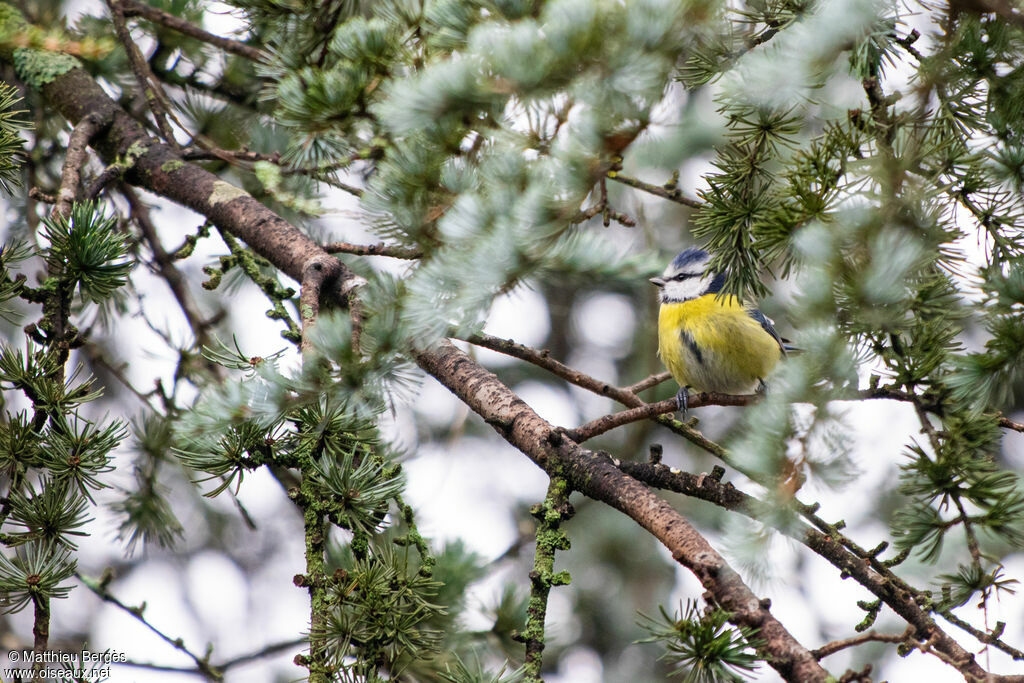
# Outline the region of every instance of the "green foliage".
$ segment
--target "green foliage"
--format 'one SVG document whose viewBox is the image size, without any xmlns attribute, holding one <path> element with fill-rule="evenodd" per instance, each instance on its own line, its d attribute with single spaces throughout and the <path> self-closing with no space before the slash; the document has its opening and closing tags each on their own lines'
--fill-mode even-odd
<svg viewBox="0 0 1024 683">
<path fill-rule="evenodd" d="M 123 491 L 120 499 L 111 504 L 112 511 L 121 519 L 117 534 L 119 540 L 125 541 L 127 554 L 132 554 L 141 542 L 145 547 L 154 542 L 165 548 L 170 548 L 184 533 L 182 526 L 174 514 L 167 499 L 168 488 L 160 483 L 159 474 L 170 450 L 173 437 L 171 421 L 160 416 L 153 415 L 135 421 L 132 426 L 137 454 L 133 468 L 135 485 Z"/>
<path fill-rule="evenodd" d="M 131 260 L 125 260 L 128 252 L 123 235 L 116 230 L 117 217 L 105 216 L 96 202 L 78 202 L 73 205 L 70 216 L 44 219 L 45 227 L 43 233 L 50 243 L 47 260 L 51 267 L 62 274 L 62 279 L 72 288 L 79 287 L 82 298 L 87 301 L 100 302 L 110 297 L 114 291 L 125 284 L 133 265 Z"/>
<path fill-rule="evenodd" d="M 0 319 L 13 324 L 17 319 L 17 311 L 4 305 L 7 302 L 19 296 L 23 291 L 24 277 L 12 277 L 9 271 L 10 266 L 30 257 L 32 252 L 27 246 L 19 242 L 0 245 L 0 296 Z"/>
<path fill-rule="evenodd" d="M 15 545 L 31 541 L 41 541 L 50 546 L 62 546 L 77 551 L 77 545 L 68 537 L 72 536 L 83 537 L 87 534 L 79 529 L 88 521 L 87 514 L 88 500 L 69 486 L 50 480 L 41 480 L 38 494 L 31 483 L 11 495 L 11 512 L 8 520 L 12 525 L 24 527 L 26 531 L 9 534 Z"/>
<path fill-rule="evenodd" d="M 399 675 L 410 660 L 428 658 L 439 650 L 442 634 L 426 626 L 427 622 L 444 611 L 443 607 L 432 602 L 440 585 L 435 579 L 424 575 L 409 564 L 408 557 L 385 545 L 371 547 L 370 558 L 357 559 L 339 571 L 332 601 L 338 605 L 331 612 L 324 636 L 330 645 L 335 664 L 346 680 L 374 675 L 379 666 Z"/>
<path fill-rule="evenodd" d="M 4 613 L 18 612 L 30 602 L 65 598 L 73 587 L 61 584 L 72 577 L 75 571 L 75 563 L 68 548 L 63 546 L 51 546 L 39 541 L 33 541 L 19 548 L 13 558 L 0 554 L 0 593 L 5 599 L 2 607 Z"/>
<path fill-rule="evenodd" d="M 684 612 L 681 604 L 679 612 L 671 616 L 660 607 L 660 619 L 643 615 L 641 625 L 651 636 L 637 642 L 662 644 L 667 651 L 660 657 L 672 666 L 672 675 L 684 676 L 685 683 L 703 683 L 738 682 L 744 680 L 743 675 L 754 672 L 760 659 L 749 651 L 758 647 L 757 639 L 747 627 L 735 628 L 728 626 L 729 613 L 719 608 L 708 608 L 701 611 L 695 601 L 688 601 Z"/>
<path fill-rule="evenodd" d="M 15 244 L 4 248 L 0 259 L 3 269 L 0 297 L 21 296 L 27 303 L 42 304 L 41 320 L 26 327 L 32 339 L 25 341 L 25 352 L 6 343 L 0 349 L 0 384 L 6 390 L 19 390 L 31 404 L 31 409 L 5 414 L 0 426 L 0 466 L 6 479 L 5 500 L 0 516 L 3 545 L 15 548 L 15 556 L 0 555 L 0 592 L 7 597 L 6 611 L 18 611 L 33 601 L 38 613 L 49 614 L 49 601 L 66 597 L 71 587 L 59 585 L 76 571 L 72 553 L 88 534 L 83 528 L 95 503 L 94 492 L 108 487 L 107 476 L 113 469 L 110 456 L 127 434 L 124 424 L 116 420 L 106 423 L 84 417 L 81 407 L 102 395 L 90 376 L 83 376 L 81 366 L 67 369 L 68 351 L 77 332 L 71 321 L 73 309 L 83 304 L 108 300 L 126 283 L 133 264 L 129 259 L 125 236 L 116 230 L 116 217 L 106 217 L 95 202 L 74 203 L 69 217 L 44 219 L 42 231 L 50 245 L 44 251 Z M 9 267 L 32 256 L 45 257 L 49 275 L 37 290 L 24 284 L 24 276 L 11 277 Z M 13 120 L 0 115 L 0 143 Z M 7 158 L 0 148 L 0 158 Z"/>
<path fill-rule="evenodd" d="M 337 501 L 339 508 L 333 520 L 342 527 L 367 534 L 378 532 L 388 509 L 388 501 L 395 498 L 404 488 L 404 483 L 398 475 L 397 468 L 390 466 L 367 453 L 360 453 L 357 460 L 356 451 L 347 451 L 340 454 L 332 451 L 337 447 L 333 440 L 327 442 L 326 453 L 321 460 L 315 462 L 313 472 L 317 482 Z"/>
<path fill-rule="evenodd" d="M 523 670 L 519 669 L 506 673 L 508 666 L 507 662 L 498 672 L 485 671 L 479 663 L 472 669 L 461 660 L 457 659 L 454 665 L 446 668 L 440 675 L 442 680 L 451 683 L 517 683 L 523 679 Z"/>
<path fill-rule="evenodd" d="M 24 157 L 23 144 L 19 132 L 27 129 L 31 126 L 22 118 L 26 111 L 15 108 L 21 101 L 16 88 L 5 83 L 0 83 L 0 187 L 4 192 L 11 193 L 14 186 L 21 185 L 21 167 Z M 0 296 L 0 301 L 5 300 Z"/>
<path fill-rule="evenodd" d="M 989 597 L 1003 593 L 1013 594 L 1017 591 L 1012 586 L 1019 584 L 1018 580 L 1004 578 L 1003 567 L 997 566 L 987 572 L 976 566 L 960 566 L 956 574 L 943 574 L 938 577 L 944 581 L 942 608 L 949 608 L 961 606 L 967 602 L 976 594 L 980 593 L 982 597 L 981 606 L 984 606 Z"/>
<path fill-rule="evenodd" d="M 13 61 L 18 77 L 35 88 L 41 88 L 55 79 L 73 69 L 81 67 L 81 62 L 76 58 L 70 55 L 32 48 L 21 48 L 14 50 Z"/>
</svg>

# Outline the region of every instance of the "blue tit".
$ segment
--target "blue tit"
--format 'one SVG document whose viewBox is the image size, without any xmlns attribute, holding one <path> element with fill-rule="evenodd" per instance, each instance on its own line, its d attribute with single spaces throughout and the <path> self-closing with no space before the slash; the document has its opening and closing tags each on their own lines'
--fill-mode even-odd
<svg viewBox="0 0 1024 683">
<path fill-rule="evenodd" d="M 711 273 L 707 268 L 710 258 L 708 252 L 695 248 L 689 248 L 680 253 L 668 266 L 660 277 L 651 278 L 651 282 L 659 288 L 659 356 L 680 386 L 676 398 L 679 411 L 686 412 L 688 390 L 734 394 L 746 394 L 765 389 L 764 379 L 786 353 L 786 348 L 767 317 L 757 310 L 744 304 L 735 296 L 719 296 L 726 279 L 724 273 Z"/>
</svg>

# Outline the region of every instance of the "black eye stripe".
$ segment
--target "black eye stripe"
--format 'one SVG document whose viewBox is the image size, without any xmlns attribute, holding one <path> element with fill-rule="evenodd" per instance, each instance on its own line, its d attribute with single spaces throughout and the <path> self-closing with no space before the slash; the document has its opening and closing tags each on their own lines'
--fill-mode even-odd
<svg viewBox="0 0 1024 683">
<path fill-rule="evenodd" d="M 692 278 L 698 277 L 698 274 L 680 273 L 670 278 L 675 281 L 681 281 Z"/>
</svg>

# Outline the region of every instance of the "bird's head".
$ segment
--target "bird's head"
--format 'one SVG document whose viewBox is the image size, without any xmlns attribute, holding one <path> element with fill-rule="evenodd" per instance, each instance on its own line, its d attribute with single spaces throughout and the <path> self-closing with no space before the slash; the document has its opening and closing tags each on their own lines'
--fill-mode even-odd
<svg viewBox="0 0 1024 683">
<path fill-rule="evenodd" d="M 688 248 L 677 255 L 667 267 L 661 276 L 652 278 L 650 282 L 659 288 L 659 302 L 664 303 L 681 302 L 697 298 L 705 294 L 721 292 L 725 279 L 724 274 L 708 272 L 707 267 L 711 257 L 706 251 L 696 248 Z"/>
</svg>

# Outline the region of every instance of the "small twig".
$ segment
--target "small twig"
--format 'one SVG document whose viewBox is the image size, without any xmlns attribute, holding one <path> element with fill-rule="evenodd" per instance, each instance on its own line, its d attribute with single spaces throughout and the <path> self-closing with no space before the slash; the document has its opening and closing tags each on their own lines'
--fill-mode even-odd
<svg viewBox="0 0 1024 683">
<path fill-rule="evenodd" d="M 56 204 L 57 199 L 56 195 L 46 193 L 40 188 L 34 186 L 29 189 L 29 198 L 42 203 L 49 204 Z"/>
<path fill-rule="evenodd" d="M 882 634 L 872 630 L 846 639 L 834 641 L 826 644 L 821 647 L 811 651 L 813 656 L 819 660 L 842 650 L 870 642 L 901 643 L 913 640 L 914 631 L 913 627 L 908 627 L 903 634 Z"/>
<path fill-rule="evenodd" d="M 631 391 L 599 380 L 576 370 L 550 357 L 549 352 L 537 350 L 510 340 L 506 340 L 484 334 L 478 334 L 465 338 L 465 341 L 530 362 L 575 385 L 602 396 L 607 396 L 629 407 L 635 407 L 646 405 L 644 401 Z M 728 456 L 724 448 L 707 438 L 697 430 L 667 415 L 658 415 L 653 418 L 667 428 L 710 453 L 724 460 L 730 465 L 736 466 L 727 460 Z"/>
<path fill-rule="evenodd" d="M 977 628 L 956 616 L 952 611 L 948 610 L 936 610 L 936 613 L 952 624 L 969 633 L 982 643 L 991 645 L 1010 655 L 1016 661 L 1024 661 L 1024 650 L 1018 649 L 1011 646 L 992 634 Z"/>
<path fill-rule="evenodd" d="M 963 524 L 969 552 L 972 558 L 973 565 L 980 571 L 982 568 L 982 557 L 978 540 L 971 519 L 967 514 L 959 495 L 951 494 L 950 498 L 954 503 L 959 513 L 958 519 Z M 983 601 L 987 594 L 983 592 Z"/>
<path fill-rule="evenodd" d="M 72 131 L 68 143 L 66 155 L 62 166 L 60 187 L 57 194 L 53 216 L 66 219 L 70 215 L 72 204 L 77 200 L 81 168 L 84 163 L 89 143 L 102 128 L 108 123 L 109 119 L 105 120 L 97 113 L 93 112 L 82 118 Z"/>
<path fill-rule="evenodd" d="M 252 169 L 238 162 L 269 162 L 281 167 L 281 172 L 285 175 L 303 175 L 324 183 L 358 197 L 362 196 L 364 192 L 362 189 L 327 176 L 325 174 L 337 169 L 330 167 L 316 169 L 308 168 L 294 168 L 281 164 L 280 153 L 260 153 L 247 150 L 228 150 L 220 148 L 202 136 L 198 136 L 193 140 L 200 148 L 188 147 L 183 152 L 183 158 L 191 160 L 219 160 L 237 167 Z"/>
<path fill-rule="evenodd" d="M 149 622 L 143 615 L 143 607 L 133 607 L 125 604 L 110 592 L 103 581 L 88 579 L 81 574 L 76 572 L 76 576 L 84 585 L 105 602 L 112 604 L 126 612 L 171 646 L 187 655 L 195 662 L 197 670 L 204 676 L 211 680 L 218 681 L 223 680 L 223 673 L 211 665 L 205 657 L 200 657 L 185 646 L 181 638 L 172 638 L 161 631 Z"/>
<path fill-rule="evenodd" d="M 602 177 L 599 181 L 600 195 L 599 201 L 589 208 L 580 211 L 570 219 L 570 224 L 578 224 L 602 214 L 603 225 L 609 228 L 611 219 L 627 227 L 636 227 L 636 221 L 631 217 L 612 208 L 609 203 L 607 191 L 606 178 Z"/>
<path fill-rule="evenodd" d="M 851 400 L 878 399 L 885 399 L 920 404 L 921 396 L 905 391 L 884 387 L 858 391 Z M 998 415 L 998 426 L 1020 432 L 1024 432 L 1024 424 L 1012 420 L 1002 415 Z M 934 407 L 926 403 L 921 405 L 921 408 L 929 412 L 935 412 Z"/>
<path fill-rule="evenodd" d="M 1012 421 L 1010 419 L 1001 416 L 999 419 L 999 426 L 1010 429 L 1014 431 L 1020 432 L 1024 432 L 1024 424 Z"/>
<path fill-rule="evenodd" d="M 362 189 L 335 179 L 303 169 L 292 169 L 284 168 L 284 175 L 305 175 L 310 177 L 315 181 L 325 183 L 330 186 L 348 193 L 357 197 L 361 197 L 364 192 Z"/>
<path fill-rule="evenodd" d="M 238 656 L 215 665 L 211 665 L 212 668 L 223 673 L 236 666 L 274 655 L 308 643 L 308 639 L 303 637 L 281 642 L 269 644 L 258 651 Z M 151 670 L 201 675 L 206 675 L 198 668 L 170 666 L 130 660 L 118 663 L 118 665 Z"/>
<path fill-rule="evenodd" d="M 669 189 L 663 186 L 656 185 L 642 181 L 638 179 L 623 175 L 618 171 L 612 170 L 608 172 L 607 177 L 618 182 L 680 204 L 694 208 L 700 208 L 704 205 L 701 201 L 687 197 L 677 188 Z"/>
<path fill-rule="evenodd" d="M 566 432 L 575 443 L 581 443 L 618 427 L 659 415 L 672 413 L 677 410 L 677 404 L 674 398 L 652 403 L 648 403 L 623 411 L 602 416 Z M 759 395 L 732 395 L 713 392 L 691 393 L 688 398 L 688 408 L 694 408 L 711 405 L 724 406 L 746 406 L 761 399 Z"/>
<path fill-rule="evenodd" d="M 46 668 L 46 659 L 45 655 L 48 649 L 50 618 L 50 602 L 48 597 L 42 596 L 34 596 L 32 600 L 34 611 L 33 631 L 34 645 L 33 650 L 36 656 L 32 670 L 37 674 Z"/>
<path fill-rule="evenodd" d="M 130 382 L 124 371 L 128 364 L 127 360 L 118 366 L 112 364 L 103 353 L 103 349 L 87 340 L 83 345 L 81 350 L 86 356 L 90 362 L 102 368 L 108 372 L 132 393 L 147 407 L 155 414 L 161 413 L 151 402 L 151 395 L 144 394 Z"/>
<path fill-rule="evenodd" d="M 196 39 L 220 48 L 227 52 L 258 62 L 267 62 L 267 56 L 263 51 L 239 41 L 222 37 L 208 32 L 174 15 L 136 0 L 120 0 L 125 18 L 139 16 Z"/>
<path fill-rule="evenodd" d="M 141 230 L 144 239 L 151 251 L 160 277 L 164 279 L 179 305 L 193 333 L 196 345 L 200 346 L 209 345 L 208 323 L 204 318 L 195 299 L 188 287 L 187 279 L 176 266 L 173 257 L 162 247 L 156 227 L 151 220 L 149 209 L 141 200 L 132 188 L 122 184 L 119 190 L 128 202 L 132 217 Z M 208 363 L 208 368 L 217 376 L 222 376 L 223 368 L 213 363 Z"/>
<path fill-rule="evenodd" d="M 224 160 L 226 156 L 242 161 L 256 162 L 263 161 L 279 164 L 281 156 L 279 152 L 269 153 L 263 153 L 246 150 L 227 150 L 209 146 L 195 147 L 189 146 L 182 149 L 182 158 L 189 161 L 202 160 Z"/>
<path fill-rule="evenodd" d="M 124 0 L 106 0 L 111 12 L 111 16 L 115 31 L 127 54 L 130 65 L 142 95 L 148 103 L 158 128 L 166 143 L 180 153 L 180 147 L 169 124 L 170 106 L 162 87 L 152 74 L 145 59 L 131 37 L 126 25 L 123 7 Z"/>
<path fill-rule="evenodd" d="M 655 374 L 628 386 L 624 387 L 625 390 L 635 394 L 653 387 L 664 382 L 671 378 L 671 374 L 667 371 Z"/>
<path fill-rule="evenodd" d="M 913 44 L 920 38 L 920 33 L 914 28 L 906 37 L 896 37 L 894 42 L 902 46 L 905 50 L 919 61 L 924 61 L 925 57 Z"/>
<path fill-rule="evenodd" d="M 412 260 L 421 258 L 423 254 L 422 250 L 412 247 L 405 247 L 397 245 L 388 245 L 383 242 L 371 245 L 363 245 L 344 242 L 333 242 L 324 245 L 323 249 L 328 253 L 345 253 L 363 256 L 383 256 L 400 259 Z"/>
<path fill-rule="evenodd" d="M 111 182 L 121 177 L 124 173 L 126 169 L 123 164 L 114 163 L 106 167 L 93 181 L 89 187 L 85 195 L 86 199 L 92 200 L 96 199 Z"/>
</svg>

